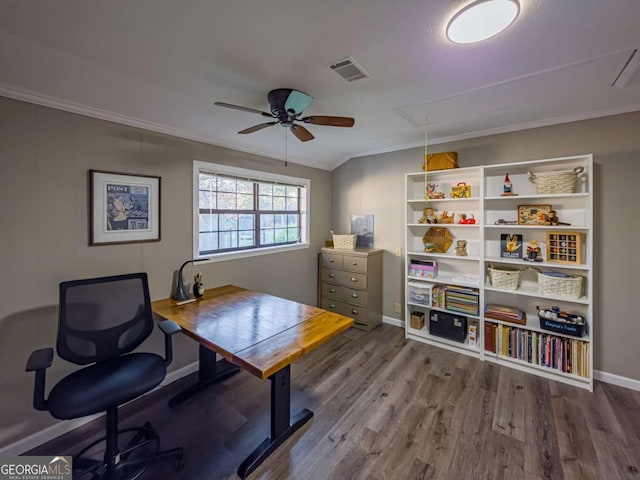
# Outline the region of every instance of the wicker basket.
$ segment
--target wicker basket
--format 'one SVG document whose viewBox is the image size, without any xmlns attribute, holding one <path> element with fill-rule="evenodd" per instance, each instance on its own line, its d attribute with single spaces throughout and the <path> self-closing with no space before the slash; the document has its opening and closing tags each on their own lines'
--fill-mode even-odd
<svg viewBox="0 0 640 480">
<path fill-rule="evenodd" d="M 541 295 L 545 295 L 563 297 L 580 298 L 582 290 L 582 277 L 580 276 L 558 277 L 544 274 L 543 272 L 538 272 L 538 293 Z"/>
<path fill-rule="evenodd" d="M 333 238 L 334 248 L 343 249 L 354 249 L 356 245 L 357 238 L 356 234 L 343 235 L 339 235 L 333 234 Z"/>
<path fill-rule="evenodd" d="M 497 268 L 490 265 L 488 268 L 492 287 L 507 290 L 517 290 L 519 283 L 521 270 L 516 268 L 503 268 L 505 267 Z"/>
<path fill-rule="evenodd" d="M 529 170 L 529 179 L 536 185 L 537 194 L 575 193 L 576 189 L 577 177 L 584 171 L 584 167 L 575 167 L 572 171 L 550 172 L 542 172 L 535 174 Z"/>
</svg>

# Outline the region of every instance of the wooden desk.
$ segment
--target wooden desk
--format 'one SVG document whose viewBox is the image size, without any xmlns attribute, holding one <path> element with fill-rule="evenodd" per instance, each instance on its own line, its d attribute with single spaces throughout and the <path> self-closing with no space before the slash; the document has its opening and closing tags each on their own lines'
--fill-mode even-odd
<svg viewBox="0 0 640 480">
<path fill-rule="evenodd" d="M 314 415 L 310 410 L 304 409 L 292 417 L 290 411 L 290 364 L 298 358 L 352 326 L 353 319 L 317 308 L 265 294 L 229 285 L 205 291 L 205 296 L 195 302 L 177 306 L 175 300 L 166 299 L 153 302 L 152 307 L 157 316 L 175 321 L 182 327 L 184 333 L 200 343 L 199 379 L 196 384 L 170 401 L 171 407 L 178 404 L 210 384 L 235 373 L 233 368 L 225 365 L 223 371 L 218 371 L 220 362 L 216 362 L 216 352 L 232 364 L 241 367 L 260 378 L 271 380 L 271 435 L 238 467 L 238 475 L 244 479 L 254 470 L 281 444 Z"/>
</svg>

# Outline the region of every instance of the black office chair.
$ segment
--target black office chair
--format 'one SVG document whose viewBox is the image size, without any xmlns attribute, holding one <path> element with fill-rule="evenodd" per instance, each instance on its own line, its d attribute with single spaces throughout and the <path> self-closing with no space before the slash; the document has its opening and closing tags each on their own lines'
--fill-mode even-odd
<svg viewBox="0 0 640 480">
<path fill-rule="evenodd" d="M 106 411 L 106 436 L 93 443 L 74 456 L 74 478 L 111 479 L 134 479 L 139 477 L 150 463 L 166 459 L 174 459 L 176 470 L 182 466 L 183 452 L 181 448 L 160 452 L 158 436 L 147 422 L 144 427 L 118 430 L 118 407 L 153 389 L 162 382 L 166 374 L 166 368 L 172 361 L 171 335 L 181 330 L 173 321 L 161 321 L 159 326 L 165 335 L 165 358 L 153 353 L 130 353 L 151 334 L 154 322 L 146 273 L 138 273 L 64 282 L 60 284 L 59 319 L 56 350 L 60 357 L 78 365 L 89 365 L 66 376 L 55 385 L 45 401 L 45 375 L 53 360 L 53 348 L 35 350 L 28 359 L 26 371 L 36 371 L 33 404 L 36 410 L 48 410 L 56 419 L 73 419 Z M 87 458 L 100 447 L 105 442 L 104 457 L 96 460 Z M 128 440 L 125 447 L 119 446 L 118 438 Z"/>
</svg>

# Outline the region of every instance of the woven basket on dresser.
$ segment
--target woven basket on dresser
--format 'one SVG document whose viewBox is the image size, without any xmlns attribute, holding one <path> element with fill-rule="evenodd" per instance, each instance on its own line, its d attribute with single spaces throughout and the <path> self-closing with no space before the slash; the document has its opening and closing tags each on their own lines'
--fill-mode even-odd
<svg viewBox="0 0 640 480">
<path fill-rule="evenodd" d="M 573 193 L 575 193 L 576 189 L 577 177 L 584 171 L 584 167 L 575 167 L 572 171 L 550 172 L 546 172 L 534 173 L 530 171 L 528 172 L 529 178 L 536 186 L 537 194 Z"/>
<path fill-rule="evenodd" d="M 339 235 L 333 234 L 333 238 L 334 248 L 343 249 L 354 249 L 356 245 L 357 235 L 353 234 L 354 235 Z"/>
<path fill-rule="evenodd" d="M 512 268 L 503 268 L 505 267 L 497 268 L 490 265 L 488 268 L 492 287 L 507 290 L 517 290 L 521 271 L 520 269 Z"/>
<path fill-rule="evenodd" d="M 537 272 L 538 280 L 538 294 L 543 295 L 558 296 L 563 297 L 580 298 L 582 290 L 582 277 L 580 276 L 558 277 L 547 275 L 541 272 Z"/>
</svg>

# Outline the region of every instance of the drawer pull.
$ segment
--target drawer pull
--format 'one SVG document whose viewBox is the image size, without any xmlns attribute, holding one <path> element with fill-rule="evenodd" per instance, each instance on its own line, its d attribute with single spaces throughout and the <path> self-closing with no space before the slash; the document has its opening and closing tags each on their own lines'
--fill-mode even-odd
<svg viewBox="0 0 640 480">
<path fill-rule="evenodd" d="M 351 312 L 352 314 L 357 315 L 359 313 L 358 310 L 354 309 L 352 309 Z"/>
<path fill-rule="evenodd" d="M 357 266 L 357 262 L 352 262 L 352 264 L 353 266 Z"/>
<path fill-rule="evenodd" d="M 334 273 L 330 273 L 329 276 L 331 278 L 335 278 L 335 274 Z"/>
<path fill-rule="evenodd" d="M 357 298 L 360 296 L 356 293 L 352 293 L 352 298 Z"/>
<path fill-rule="evenodd" d="M 332 258 L 330 258 L 329 261 L 330 263 L 334 263 L 334 259 Z"/>
<path fill-rule="evenodd" d="M 357 282 L 359 280 L 355 277 L 351 277 L 351 281 L 353 282 Z"/>
<path fill-rule="evenodd" d="M 335 309 L 335 305 L 334 304 L 330 304 L 329 307 L 329 308 L 334 309 Z"/>
<path fill-rule="evenodd" d="M 336 289 L 332 288 L 328 291 L 331 293 L 335 293 L 336 291 Z"/>
</svg>

